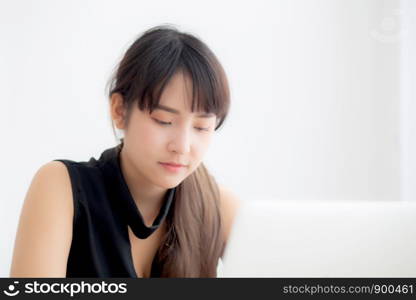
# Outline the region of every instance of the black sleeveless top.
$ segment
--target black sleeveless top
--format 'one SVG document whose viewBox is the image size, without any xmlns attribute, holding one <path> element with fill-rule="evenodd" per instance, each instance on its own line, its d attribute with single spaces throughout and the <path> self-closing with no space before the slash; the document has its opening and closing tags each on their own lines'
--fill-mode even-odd
<svg viewBox="0 0 416 300">
<path fill-rule="evenodd" d="M 72 188 L 74 205 L 73 236 L 67 264 L 67 277 L 137 277 L 134 267 L 131 251 L 131 246 L 128 233 L 128 225 L 138 238 L 145 239 L 155 231 L 168 214 L 175 194 L 176 188 L 169 189 L 166 193 L 165 198 L 159 213 L 151 227 L 147 227 L 139 210 L 130 193 L 120 167 L 120 156 L 121 145 L 103 151 L 98 160 L 92 158 L 87 162 L 76 162 L 64 159 L 58 159 L 54 161 L 62 161 L 66 166 L 70 176 Z M 150 277 L 160 277 L 160 269 L 154 258 Z"/>
</svg>

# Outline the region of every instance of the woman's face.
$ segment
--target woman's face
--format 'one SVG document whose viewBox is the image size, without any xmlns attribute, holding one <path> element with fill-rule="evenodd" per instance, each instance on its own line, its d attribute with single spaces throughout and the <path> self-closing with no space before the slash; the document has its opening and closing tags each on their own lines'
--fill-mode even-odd
<svg viewBox="0 0 416 300">
<path fill-rule="evenodd" d="M 209 147 L 216 123 L 216 116 L 212 114 L 205 114 L 201 112 L 191 112 L 192 86 L 189 78 L 179 71 L 172 78 L 165 88 L 160 99 L 159 107 L 151 113 L 139 110 L 137 106 L 133 106 L 128 125 L 124 130 L 124 150 L 130 164 L 150 182 L 162 188 L 172 188 L 178 185 L 198 167 Z M 171 163 L 185 165 L 179 168 L 173 168 L 163 165 L 163 163 Z"/>
</svg>

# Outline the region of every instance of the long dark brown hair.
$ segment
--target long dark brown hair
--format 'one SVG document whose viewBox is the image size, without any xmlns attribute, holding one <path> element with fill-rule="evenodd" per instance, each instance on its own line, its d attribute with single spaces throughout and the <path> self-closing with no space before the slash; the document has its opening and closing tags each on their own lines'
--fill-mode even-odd
<svg viewBox="0 0 416 300">
<path fill-rule="evenodd" d="M 151 28 L 140 35 L 128 49 L 122 58 L 108 84 L 108 95 L 110 99 L 114 92 L 123 96 L 127 125 L 133 108 L 138 108 L 143 111 L 152 112 L 157 106 L 164 88 L 175 73 L 181 71 L 188 75 L 192 82 L 192 101 L 191 110 L 200 112 L 215 113 L 217 120 L 215 130 L 219 129 L 225 120 L 229 110 L 230 102 L 230 95 L 228 82 L 223 68 L 214 54 L 207 45 L 194 35 L 180 31 L 171 25 L 164 25 Z M 160 277 L 216 277 L 218 259 L 223 255 L 225 244 L 220 213 L 220 197 L 218 185 L 202 162 L 196 170 L 177 186 L 172 208 L 166 218 L 167 231 L 153 261 L 157 264 Z"/>
</svg>

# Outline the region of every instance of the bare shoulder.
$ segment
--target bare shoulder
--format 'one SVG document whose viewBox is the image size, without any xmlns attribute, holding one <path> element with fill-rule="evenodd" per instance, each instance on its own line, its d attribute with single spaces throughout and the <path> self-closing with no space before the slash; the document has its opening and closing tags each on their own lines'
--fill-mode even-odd
<svg viewBox="0 0 416 300">
<path fill-rule="evenodd" d="M 56 161 L 51 161 L 40 167 L 35 174 L 31 182 L 25 197 L 20 216 L 15 240 L 12 264 L 10 274 L 11 277 L 65 277 L 67 259 L 72 238 L 72 231 L 74 208 L 73 209 L 72 190 L 69 174 L 66 167 L 62 162 Z"/>
<path fill-rule="evenodd" d="M 58 161 L 50 161 L 39 168 L 35 174 L 31 184 L 38 184 L 46 181 L 48 182 L 52 180 L 56 183 L 61 183 L 61 186 L 70 183 L 69 176 L 66 166 L 62 162 Z"/>
<path fill-rule="evenodd" d="M 236 194 L 229 189 L 224 186 L 219 184 L 220 196 L 220 209 L 223 221 L 225 239 L 228 240 L 237 214 L 241 205 L 241 201 Z"/>
<path fill-rule="evenodd" d="M 72 196 L 72 190 L 70 177 L 66 166 L 61 161 L 51 161 L 41 166 L 35 174 L 27 192 L 23 208 L 36 202 L 36 206 L 41 205 L 49 207 L 50 209 L 63 208 L 69 209 L 72 215 L 71 209 L 73 205 Z M 63 212 L 69 213 L 65 209 Z"/>
</svg>

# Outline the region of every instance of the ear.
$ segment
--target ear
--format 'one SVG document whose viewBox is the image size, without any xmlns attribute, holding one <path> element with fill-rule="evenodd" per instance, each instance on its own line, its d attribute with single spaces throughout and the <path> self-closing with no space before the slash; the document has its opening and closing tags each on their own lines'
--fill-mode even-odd
<svg viewBox="0 0 416 300">
<path fill-rule="evenodd" d="M 115 125 L 118 129 L 125 129 L 125 119 L 126 113 L 125 115 L 124 101 L 123 96 L 119 93 L 113 93 L 110 99 L 110 111 L 111 117 Z"/>
</svg>

